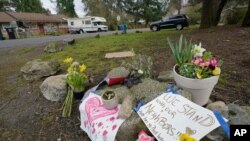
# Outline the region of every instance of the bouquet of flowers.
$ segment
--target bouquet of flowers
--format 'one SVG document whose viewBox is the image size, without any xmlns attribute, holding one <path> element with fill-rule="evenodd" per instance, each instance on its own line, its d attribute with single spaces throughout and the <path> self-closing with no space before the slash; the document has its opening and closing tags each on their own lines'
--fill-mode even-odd
<svg viewBox="0 0 250 141">
<path fill-rule="evenodd" d="M 63 109 L 62 116 L 65 117 L 69 117 L 71 114 L 72 105 L 73 101 L 73 92 L 82 92 L 85 88 L 85 84 L 87 76 L 86 75 L 86 66 L 83 64 L 78 63 L 80 62 L 73 62 L 73 58 L 69 57 L 71 58 L 66 58 L 63 62 L 70 66 L 68 67 L 67 71 L 68 73 L 66 76 L 65 80 L 68 85 L 69 85 L 68 89 L 68 93 L 63 104 Z"/>
<path fill-rule="evenodd" d="M 175 45 L 168 39 L 168 43 L 171 49 L 177 66 L 176 67 L 176 71 L 182 76 L 189 78 L 199 79 L 210 78 L 208 77 L 219 75 L 221 71 L 220 66 L 221 68 L 222 62 L 222 61 L 212 55 L 212 53 L 203 48 L 201 43 L 197 44 L 192 44 L 191 42 L 187 42 L 183 37 L 182 34 L 179 40 Z"/>
</svg>

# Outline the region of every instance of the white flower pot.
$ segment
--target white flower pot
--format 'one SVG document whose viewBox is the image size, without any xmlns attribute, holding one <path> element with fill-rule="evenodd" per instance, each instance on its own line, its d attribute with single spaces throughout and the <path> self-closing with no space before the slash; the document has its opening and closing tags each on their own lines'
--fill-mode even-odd
<svg viewBox="0 0 250 141">
<path fill-rule="evenodd" d="M 103 93 L 101 97 L 104 107 L 109 110 L 116 108 L 118 105 L 119 100 L 117 94 L 116 94 L 112 91 L 107 91 Z M 108 100 L 109 99 L 105 99 L 103 95 L 108 92 L 113 92 L 115 94 L 113 98 Z"/>
<path fill-rule="evenodd" d="M 187 78 L 182 76 L 178 74 L 175 70 L 176 64 L 173 68 L 174 79 L 176 82 L 177 86 L 178 86 L 191 93 L 192 97 L 192 101 L 197 104 L 202 106 L 206 104 L 209 100 L 209 98 L 214 87 L 217 83 L 219 78 L 219 75 L 210 77 L 205 79 L 197 79 Z"/>
</svg>

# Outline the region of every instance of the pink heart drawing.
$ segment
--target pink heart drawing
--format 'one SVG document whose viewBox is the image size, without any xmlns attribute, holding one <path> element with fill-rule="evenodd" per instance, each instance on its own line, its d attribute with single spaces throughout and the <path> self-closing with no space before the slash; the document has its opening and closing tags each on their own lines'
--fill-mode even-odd
<svg viewBox="0 0 250 141">
<path fill-rule="evenodd" d="M 154 138 L 155 137 L 152 137 L 146 134 L 146 132 L 142 130 L 141 132 L 140 130 L 139 137 L 138 141 L 155 141 Z"/>
<path fill-rule="evenodd" d="M 93 98 L 88 99 L 85 104 L 85 110 L 87 114 L 89 125 L 91 125 L 93 121 L 99 118 L 104 117 L 115 114 L 118 112 L 118 107 L 114 108 L 116 109 L 109 110 L 104 107 L 102 102 L 101 102 L 100 98 L 96 97 L 91 97 Z"/>
</svg>

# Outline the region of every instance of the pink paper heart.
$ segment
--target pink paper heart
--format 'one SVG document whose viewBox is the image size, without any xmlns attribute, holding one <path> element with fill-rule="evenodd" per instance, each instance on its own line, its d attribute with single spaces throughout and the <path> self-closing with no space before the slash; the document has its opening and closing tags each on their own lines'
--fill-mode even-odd
<svg viewBox="0 0 250 141">
<path fill-rule="evenodd" d="M 118 107 L 115 108 L 111 110 L 106 109 L 103 105 L 103 104 L 100 99 L 101 98 L 95 97 L 91 97 L 93 98 L 88 99 L 86 103 L 85 104 L 85 109 L 88 119 L 89 125 L 91 125 L 93 121 L 102 117 L 104 117 L 115 114 L 118 112 Z"/>
<path fill-rule="evenodd" d="M 138 141 L 154 141 L 154 137 L 148 136 L 143 130 L 139 133 L 139 137 Z"/>
</svg>

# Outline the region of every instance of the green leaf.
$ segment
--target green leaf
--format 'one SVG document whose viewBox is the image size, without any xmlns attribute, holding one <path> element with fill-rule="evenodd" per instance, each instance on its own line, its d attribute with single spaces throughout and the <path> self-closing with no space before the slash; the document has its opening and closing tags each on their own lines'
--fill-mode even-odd
<svg viewBox="0 0 250 141">
<path fill-rule="evenodd" d="M 212 57 L 212 53 L 210 52 L 205 52 L 203 55 L 203 60 L 206 61 L 210 60 Z"/>
</svg>

